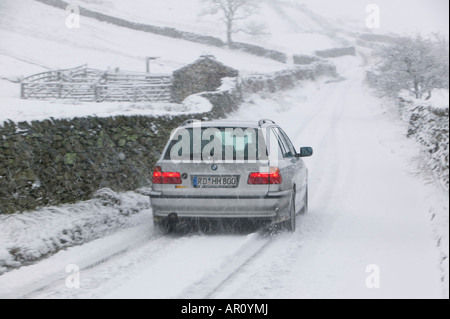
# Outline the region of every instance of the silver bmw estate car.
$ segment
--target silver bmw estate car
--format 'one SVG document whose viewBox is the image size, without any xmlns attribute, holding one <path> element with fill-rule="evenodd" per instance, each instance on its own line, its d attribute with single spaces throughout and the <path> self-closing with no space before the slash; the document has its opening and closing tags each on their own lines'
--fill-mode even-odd
<svg viewBox="0 0 450 319">
<path fill-rule="evenodd" d="M 287 135 L 276 123 L 270 120 L 262 120 L 258 122 L 204 121 L 189 120 L 173 132 L 154 170 L 151 201 L 155 226 L 165 231 L 173 229 L 180 220 L 221 219 L 246 219 L 284 225 L 290 231 L 295 231 L 297 214 L 308 210 L 308 171 L 302 158 L 312 156 L 313 150 L 309 147 L 302 147 L 298 153 Z"/>
</svg>

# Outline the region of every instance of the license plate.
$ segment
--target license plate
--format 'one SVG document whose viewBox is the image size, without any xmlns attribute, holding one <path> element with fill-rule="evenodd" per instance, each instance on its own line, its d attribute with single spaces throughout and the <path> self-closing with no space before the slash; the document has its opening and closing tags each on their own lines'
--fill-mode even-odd
<svg viewBox="0 0 450 319">
<path fill-rule="evenodd" d="M 194 176 L 193 179 L 193 184 L 194 188 L 237 188 L 238 186 L 239 181 L 239 177 L 237 176 Z"/>
</svg>

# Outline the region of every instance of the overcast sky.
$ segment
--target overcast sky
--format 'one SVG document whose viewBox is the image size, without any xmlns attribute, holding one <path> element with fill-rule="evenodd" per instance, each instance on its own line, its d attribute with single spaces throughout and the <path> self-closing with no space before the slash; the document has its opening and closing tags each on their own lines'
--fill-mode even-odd
<svg viewBox="0 0 450 319">
<path fill-rule="evenodd" d="M 378 5 L 380 9 L 380 32 L 387 32 L 406 33 L 417 32 L 428 33 L 435 32 L 439 32 L 448 36 L 449 32 L 449 0 L 295 0 L 305 4 L 314 11 L 323 15 L 335 18 L 352 18 L 352 20 L 360 20 L 363 24 L 367 16 L 366 9 L 367 5 L 372 3 Z"/>
</svg>

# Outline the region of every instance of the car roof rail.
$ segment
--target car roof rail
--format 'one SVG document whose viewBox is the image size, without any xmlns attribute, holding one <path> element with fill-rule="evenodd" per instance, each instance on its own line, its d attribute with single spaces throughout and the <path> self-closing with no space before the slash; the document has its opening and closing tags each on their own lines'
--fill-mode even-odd
<svg viewBox="0 0 450 319">
<path fill-rule="evenodd" d="M 197 121 L 200 121 L 196 119 L 190 119 L 188 120 L 187 120 L 184 122 L 183 123 L 181 126 L 184 126 L 192 124 Z"/>
<path fill-rule="evenodd" d="M 265 124 L 269 122 L 274 123 L 272 124 L 276 124 L 275 121 L 268 119 L 261 119 L 258 123 L 258 124 L 260 127 Z"/>
</svg>

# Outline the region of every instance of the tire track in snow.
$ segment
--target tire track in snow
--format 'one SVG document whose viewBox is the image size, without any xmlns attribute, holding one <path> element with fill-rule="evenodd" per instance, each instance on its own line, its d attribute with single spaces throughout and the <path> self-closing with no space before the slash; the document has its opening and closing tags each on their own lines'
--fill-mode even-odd
<svg viewBox="0 0 450 319">
<path fill-rule="evenodd" d="M 140 236 L 135 242 L 128 242 L 125 248 L 114 249 L 117 247 L 112 247 L 112 252 L 108 252 L 109 248 L 105 246 L 105 242 L 111 241 L 113 244 L 117 241 L 114 239 L 115 235 L 105 237 L 90 243 L 63 251 L 64 254 L 69 254 L 69 256 L 61 258 L 58 254 L 50 258 L 30 267 L 29 271 L 38 272 L 48 264 L 49 268 L 55 265 L 53 260 L 59 258 L 64 259 L 53 272 L 51 271 L 42 278 L 8 292 L 6 298 L 61 298 L 68 297 L 73 298 L 78 292 L 65 288 L 65 279 L 69 274 L 65 272 L 65 267 L 70 264 L 80 265 L 80 273 L 84 276 L 88 277 L 90 272 L 94 272 L 100 269 L 106 268 L 110 265 L 134 252 L 146 249 L 150 250 L 149 256 L 157 253 L 161 250 L 170 246 L 176 239 L 168 236 L 159 236 L 155 237 L 151 233 L 145 235 L 143 240 Z M 102 255 L 103 251 L 99 253 L 87 254 L 81 257 L 89 261 L 81 260 L 77 260 L 76 253 L 73 254 L 76 256 L 70 256 L 71 252 L 86 251 L 97 251 L 99 250 L 106 250 L 106 254 Z"/>
<path fill-rule="evenodd" d="M 315 171 L 315 175 L 309 180 L 312 181 L 311 203 L 325 203 L 325 206 L 321 207 L 323 210 L 327 210 L 332 196 L 336 187 L 339 171 L 338 167 L 340 152 L 337 146 L 338 133 L 340 124 L 345 106 L 345 101 L 341 98 L 347 95 L 351 88 L 351 84 L 347 81 L 336 84 L 329 94 L 323 94 L 317 103 L 320 110 L 311 116 L 305 125 L 299 128 L 295 134 L 296 139 L 311 127 L 318 127 L 322 129 L 323 125 L 317 125 L 316 122 L 322 121 L 325 117 L 329 123 L 326 131 L 315 130 L 314 132 L 323 135 L 315 147 L 315 153 L 318 159 L 314 164 L 313 170 Z M 325 180 L 327 184 L 326 189 L 322 186 Z"/>
<path fill-rule="evenodd" d="M 336 183 L 340 179 L 339 174 L 346 178 L 350 177 L 340 170 L 342 159 L 342 150 L 338 149 L 337 145 L 344 145 L 345 143 L 338 144 L 337 140 L 345 138 L 341 136 L 346 130 L 342 123 L 343 116 L 352 90 L 359 78 L 354 78 L 360 71 L 360 67 L 355 67 L 349 70 L 345 70 L 345 80 L 341 82 L 335 82 L 330 90 L 324 93 L 318 93 L 320 97 L 318 100 L 313 102 L 319 110 L 307 119 L 306 123 L 299 128 L 294 134 L 294 138 L 298 140 L 304 133 L 309 131 L 313 128 L 319 127 L 309 134 L 310 136 L 322 135 L 315 147 L 315 153 L 318 159 L 314 162 L 311 170 L 315 172 L 314 176 L 309 180 L 312 181 L 311 203 L 327 203 L 321 209 L 325 211 L 328 210 L 333 193 L 339 188 Z M 326 131 L 322 130 L 323 126 L 320 122 L 325 120 L 329 121 Z M 324 182 L 328 183 L 327 188 L 323 189 Z M 331 179 L 335 182 L 330 182 Z"/>
<path fill-rule="evenodd" d="M 293 135 L 293 138 L 297 139 L 302 136 L 302 133 L 308 130 L 312 125 L 317 118 L 317 117 L 323 113 L 323 109 L 320 106 L 324 104 L 324 102 L 328 100 L 329 96 L 333 96 L 338 88 L 340 83 L 335 82 L 324 87 L 328 90 L 326 93 L 322 94 L 318 94 L 319 99 L 318 97 L 317 101 L 314 101 L 314 104 L 319 106 L 317 111 L 311 116 L 303 121 L 300 126 L 295 132 Z"/>
<path fill-rule="evenodd" d="M 233 257 L 232 260 L 225 261 L 220 268 L 206 275 L 199 281 L 195 283 L 183 291 L 179 296 L 179 298 L 199 299 L 209 299 L 213 298 L 214 294 L 230 281 L 239 271 L 253 260 L 272 243 L 272 238 L 261 238 L 258 233 L 253 233 L 250 241 L 244 244 Z"/>
</svg>

